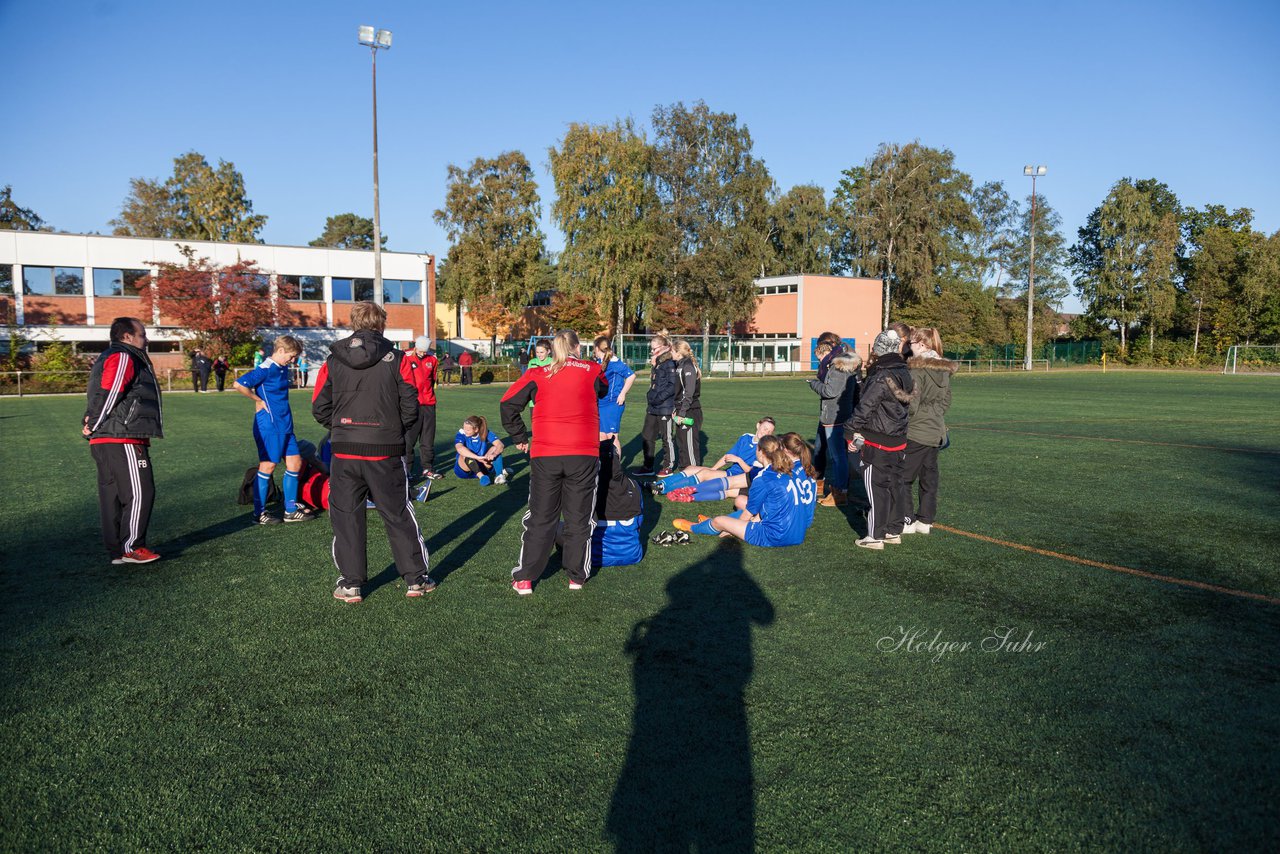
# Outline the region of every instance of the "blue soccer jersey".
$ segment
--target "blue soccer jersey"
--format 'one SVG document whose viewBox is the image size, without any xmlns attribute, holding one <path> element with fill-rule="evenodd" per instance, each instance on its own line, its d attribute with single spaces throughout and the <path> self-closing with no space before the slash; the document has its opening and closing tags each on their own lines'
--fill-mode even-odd
<svg viewBox="0 0 1280 854">
<path fill-rule="evenodd" d="M 281 365 L 271 359 L 266 359 L 260 365 L 236 380 L 237 384 L 255 392 L 256 396 L 266 404 L 265 412 L 259 413 L 258 424 L 263 432 L 293 433 L 293 423 L 289 400 L 289 368 Z"/>
<path fill-rule="evenodd" d="M 758 441 L 754 433 L 745 433 L 737 440 L 728 453 L 738 457 L 747 462 L 750 467 L 757 468 L 761 467 L 757 459 L 757 451 Z M 742 467 L 736 463 L 732 463 L 725 471 L 731 476 L 745 473 Z"/>
<path fill-rule="evenodd" d="M 753 480 L 748 497 L 747 512 L 760 517 L 760 521 L 748 525 L 745 538 L 748 543 L 761 546 L 791 546 L 803 542 L 807 530 L 812 522 L 816 498 L 815 483 L 799 469 L 800 474 L 780 474 L 770 468 L 763 471 Z"/>
<path fill-rule="evenodd" d="M 459 430 L 455 436 L 455 444 L 461 444 L 468 450 L 475 454 L 483 456 L 498 439 L 497 435 L 493 431 L 489 431 L 486 436 L 482 437 L 478 434 L 470 436 Z M 463 478 L 477 477 L 474 473 L 466 470 L 462 465 L 463 459 L 459 456 L 455 461 L 454 471 L 457 476 Z"/>
<path fill-rule="evenodd" d="M 601 405 L 607 404 L 618 405 L 618 396 L 621 392 L 628 378 L 635 376 L 635 372 L 621 360 L 615 358 L 610 360 L 604 369 L 603 373 L 608 385 L 606 396 L 599 401 Z"/>
</svg>

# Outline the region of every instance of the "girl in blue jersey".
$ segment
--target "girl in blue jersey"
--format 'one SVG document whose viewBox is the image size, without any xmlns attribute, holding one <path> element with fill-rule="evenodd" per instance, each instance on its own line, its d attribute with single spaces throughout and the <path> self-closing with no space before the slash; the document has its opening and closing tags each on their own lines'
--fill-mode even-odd
<svg viewBox="0 0 1280 854">
<path fill-rule="evenodd" d="M 620 431 L 622 416 L 624 412 L 626 396 L 635 379 L 635 372 L 613 353 L 608 336 L 598 336 L 594 342 L 594 351 L 595 357 L 602 367 L 602 372 L 608 384 L 606 396 L 598 401 L 600 439 L 615 438 Z"/>
<path fill-rule="evenodd" d="M 789 453 L 781 438 L 767 435 L 758 442 L 757 457 L 764 469 L 752 480 L 749 496 L 737 499 L 743 506 L 737 513 L 703 520 L 695 524 L 679 518 L 672 523 L 678 529 L 701 534 L 732 535 L 750 544 L 765 547 L 781 547 L 801 544 L 812 521 L 816 497 L 816 485 L 810 474 L 812 465 Z"/>
<path fill-rule="evenodd" d="M 655 480 L 655 492 L 665 494 L 670 501 L 681 502 L 712 500 L 735 497 L 750 485 L 752 479 L 759 471 L 762 465 L 757 459 L 756 453 L 758 441 L 765 436 L 772 435 L 775 429 L 775 420 L 767 415 L 757 422 L 755 432 L 742 434 L 732 447 L 712 467 L 689 466 L 675 474 Z"/>
<path fill-rule="evenodd" d="M 457 454 L 454 470 L 456 476 L 463 479 L 477 478 L 482 486 L 487 486 L 491 483 L 505 484 L 507 480 L 501 456 L 504 446 L 495 433 L 489 430 L 486 419 L 482 416 L 472 415 L 465 419 L 455 437 L 455 450 Z"/>
</svg>

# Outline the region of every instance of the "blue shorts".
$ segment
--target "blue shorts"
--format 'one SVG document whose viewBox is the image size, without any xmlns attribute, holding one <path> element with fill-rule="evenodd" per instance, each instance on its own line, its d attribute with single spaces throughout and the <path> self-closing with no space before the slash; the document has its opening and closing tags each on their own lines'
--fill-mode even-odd
<svg viewBox="0 0 1280 854">
<path fill-rule="evenodd" d="M 772 540 L 766 527 L 762 522 L 748 522 L 745 532 L 744 541 L 752 545 L 763 547 L 782 547 L 795 545 L 800 543 L 782 542 L 776 542 Z"/>
<path fill-rule="evenodd" d="M 290 431 L 276 430 L 269 427 L 265 429 L 260 421 L 255 418 L 253 433 L 258 452 L 260 462 L 281 463 L 286 456 L 301 456 L 294 434 Z"/>
<path fill-rule="evenodd" d="M 619 433 L 625 405 L 601 402 L 597 405 L 599 409 L 599 431 L 605 433 Z"/>
</svg>

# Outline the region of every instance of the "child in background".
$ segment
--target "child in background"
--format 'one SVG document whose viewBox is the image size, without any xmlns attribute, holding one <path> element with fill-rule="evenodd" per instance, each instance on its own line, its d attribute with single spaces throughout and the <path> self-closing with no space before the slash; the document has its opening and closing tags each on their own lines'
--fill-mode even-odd
<svg viewBox="0 0 1280 854">
<path fill-rule="evenodd" d="M 656 493 L 668 495 L 669 500 L 680 502 L 714 500 L 739 496 L 740 490 L 747 488 L 761 466 L 757 459 L 757 446 L 760 439 L 774 433 L 775 423 L 773 418 L 766 416 L 757 421 L 755 433 L 743 433 L 730 450 L 711 467 L 689 466 L 678 473 L 656 480 Z"/>
<path fill-rule="evenodd" d="M 539 340 L 534 347 L 534 358 L 530 359 L 528 364 L 528 368 L 546 367 L 552 363 L 552 357 L 550 343 L 546 340 Z"/>
<path fill-rule="evenodd" d="M 767 436 L 759 439 L 757 457 L 763 469 L 754 479 L 743 508 L 733 514 L 702 520 L 696 523 L 683 519 L 674 520 L 673 525 L 679 530 L 708 535 L 732 535 L 750 544 L 765 547 L 781 547 L 801 544 L 812 521 L 816 496 L 816 485 L 810 474 L 812 464 L 805 465 L 802 457 L 793 457 L 779 437 Z"/>
<path fill-rule="evenodd" d="M 607 437 L 616 437 L 620 430 L 621 421 L 625 408 L 625 397 L 635 379 L 635 372 L 614 354 L 608 336 L 601 335 L 594 340 L 594 351 L 596 359 L 600 364 L 608 385 L 606 397 L 597 401 L 600 421 L 599 431 L 602 440 Z"/>
<path fill-rule="evenodd" d="M 454 470 L 457 477 L 466 479 L 477 478 L 482 486 L 487 486 L 491 483 L 503 484 L 507 482 L 501 454 L 505 446 L 488 427 L 486 418 L 474 414 L 465 419 L 455 437 L 455 450 L 457 454 Z"/>
</svg>

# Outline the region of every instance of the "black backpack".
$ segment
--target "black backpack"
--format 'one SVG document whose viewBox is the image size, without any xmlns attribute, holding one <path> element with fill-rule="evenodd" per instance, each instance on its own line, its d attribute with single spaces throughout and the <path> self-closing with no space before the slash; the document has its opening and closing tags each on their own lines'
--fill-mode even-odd
<svg viewBox="0 0 1280 854">
<path fill-rule="evenodd" d="M 247 469 L 238 494 L 237 505 L 252 506 L 254 502 L 254 492 L 258 470 L 256 465 Z M 282 500 L 282 493 L 275 481 L 273 475 L 269 484 L 267 502 L 268 504 Z"/>
</svg>

